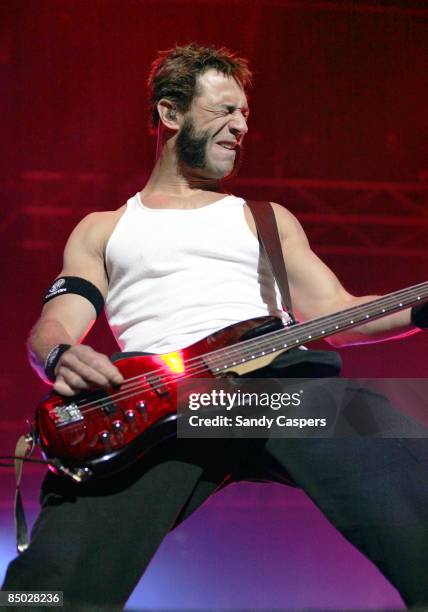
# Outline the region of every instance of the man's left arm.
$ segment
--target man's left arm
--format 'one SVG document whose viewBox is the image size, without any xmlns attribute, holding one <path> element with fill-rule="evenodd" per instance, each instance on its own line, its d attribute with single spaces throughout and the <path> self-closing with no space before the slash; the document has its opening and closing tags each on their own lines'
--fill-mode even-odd
<svg viewBox="0 0 428 612">
<path fill-rule="evenodd" d="M 289 279 L 291 297 L 296 316 L 302 321 L 311 319 L 363 304 L 381 296 L 371 295 L 357 297 L 349 293 L 329 267 L 321 261 L 317 255 L 312 251 L 305 233 L 298 220 L 288 210 L 277 204 L 273 204 L 280 234 L 283 253 Z M 413 324 L 411 318 L 411 308 L 401 311 L 356 327 L 327 338 L 328 342 L 335 347 L 357 344 L 379 342 L 385 340 L 407 336 L 419 332 L 420 328 Z"/>
</svg>

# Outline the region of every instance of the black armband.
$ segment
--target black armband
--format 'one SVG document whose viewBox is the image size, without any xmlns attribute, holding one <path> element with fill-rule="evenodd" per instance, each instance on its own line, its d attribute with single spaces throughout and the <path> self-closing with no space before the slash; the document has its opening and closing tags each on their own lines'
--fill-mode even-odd
<svg viewBox="0 0 428 612">
<path fill-rule="evenodd" d="M 55 382 L 55 369 L 62 354 L 72 346 L 69 344 L 58 344 L 53 347 L 49 352 L 45 361 L 44 368 L 46 376 L 51 382 Z"/>
<path fill-rule="evenodd" d="M 417 327 L 421 329 L 428 329 L 428 302 L 422 304 L 418 304 L 412 307 L 411 312 L 411 320 L 413 324 Z"/>
<path fill-rule="evenodd" d="M 70 293 L 79 295 L 87 299 L 95 308 L 97 316 L 102 312 L 104 305 L 104 299 L 100 291 L 95 285 L 83 278 L 70 276 L 57 278 L 47 291 L 43 303 L 45 303 L 56 297 Z"/>
</svg>

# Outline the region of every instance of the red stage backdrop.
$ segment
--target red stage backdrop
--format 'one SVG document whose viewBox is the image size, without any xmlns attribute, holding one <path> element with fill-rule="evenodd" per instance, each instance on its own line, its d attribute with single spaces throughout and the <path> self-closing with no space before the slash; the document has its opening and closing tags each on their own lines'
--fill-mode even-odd
<svg viewBox="0 0 428 612">
<path fill-rule="evenodd" d="M 155 159 L 155 139 L 149 135 L 145 84 L 149 66 L 158 50 L 192 41 L 229 47 L 248 57 L 255 74 L 250 100 L 252 111 L 244 161 L 239 177 L 230 182 L 229 189 L 239 195 L 276 201 L 290 208 L 301 220 L 316 251 L 333 269 L 352 293 L 385 293 L 427 279 L 428 248 L 427 43 L 427 2 L 326 2 L 263 0 L 250 2 L 243 0 L 4 0 L 0 9 L 0 61 L 2 138 L 1 223 L 3 353 L 0 426 L 1 452 L 12 452 L 16 435 L 22 430 L 45 386 L 35 378 L 26 362 L 24 343 L 29 329 L 39 313 L 44 290 L 60 271 L 63 243 L 76 222 L 90 211 L 116 208 L 142 187 Z M 169 607 L 280 607 L 398 607 L 399 599 L 374 569 L 332 532 L 303 495 L 274 487 L 248 489 L 245 485 L 229 489 L 171 537 L 142 583 L 142 598 L 134 606 Z M 345 374 L 354 376 L 427 377 L 426 336 L 421 335 L 392 343 L 344 349 Z M 229 553 L 240 561 L 224 565 L 229 574 L 207 591 L 203 570 L 183 589 L 173 589 L 168 600 L 161 582 L 167 568 L 178 582 L 185 579 L 183 568 L 209 565 L 208 554 L 220 560 Z M 13 487 L 9 472 L 0 471 L 1 508 L 7 528 L 0 574 L 13 554 L 10 525 Z M 95 348 L 111 353 L 116 347 L 103 321 L 89 337 Z M 34 515 L 40 470 L 29 468 L 27 499 Z M 277 531 L 281 545 L 268 552 L 263 539 L 268 523 Z M 244 525 L 231 554 L 226 541 L 240 520 Z M 264 570 L 258 589 L 265 589 L 265 596 L 256 595 L 259 550 Z M 316 559 L 330 567 L 332 577 L 320 579 Z M 317 525 L 313 540 L 302 537 L 302 526 Z M 211 520 L 218 534 L 216 541 L 201 527 Z M 192 530 L 198 533 L 200 549 L 191 538 Z M 256 533 L 253 548 L 249 545 L 249 533 Z M 297 526 L 288 532 L 285 523 Z"/>
</svg>

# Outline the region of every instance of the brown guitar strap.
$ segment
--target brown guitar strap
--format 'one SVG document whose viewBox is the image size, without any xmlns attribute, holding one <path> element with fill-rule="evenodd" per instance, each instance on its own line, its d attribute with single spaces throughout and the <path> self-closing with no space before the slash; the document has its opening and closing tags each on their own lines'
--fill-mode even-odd
<svg viewBox="0 0 428 612">
<path fill-rule="evenodd" d="M 284 261 L 278 229 L 273 209 L 271 203 L 267 201 L 257 201 L 245 200 L 252 213 L 257 229 L 259 240 L 268 258 L 273 276 L 277 283 L 281 294 L 283 307 L 294 320 L 287 273 Z"/>
</svg>

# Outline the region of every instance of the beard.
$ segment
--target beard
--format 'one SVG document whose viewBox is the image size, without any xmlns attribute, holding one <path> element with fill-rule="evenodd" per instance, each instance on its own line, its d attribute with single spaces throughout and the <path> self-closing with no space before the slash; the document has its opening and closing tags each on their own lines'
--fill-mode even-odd
<svg viewBox="0 0 428 612">
<path fill-rule="evenodd" d="M 180 164 L 195 169 L 203 169 L 208 167 L 207 158 L 207 146 L 211 137 L 209 131 L 197 132 L 193 121 L 191 117 L 187 117 L 184 121 L 180 131 L 177 136 L 176 143 L 176 150 L 178 158 Z M 235 157 L 232 171 L 226 176 L 231 176 L 235 174 L 240 164 L 241 158 L 242 148 L 239 144 L 235 150 Z"/>
</svg>

